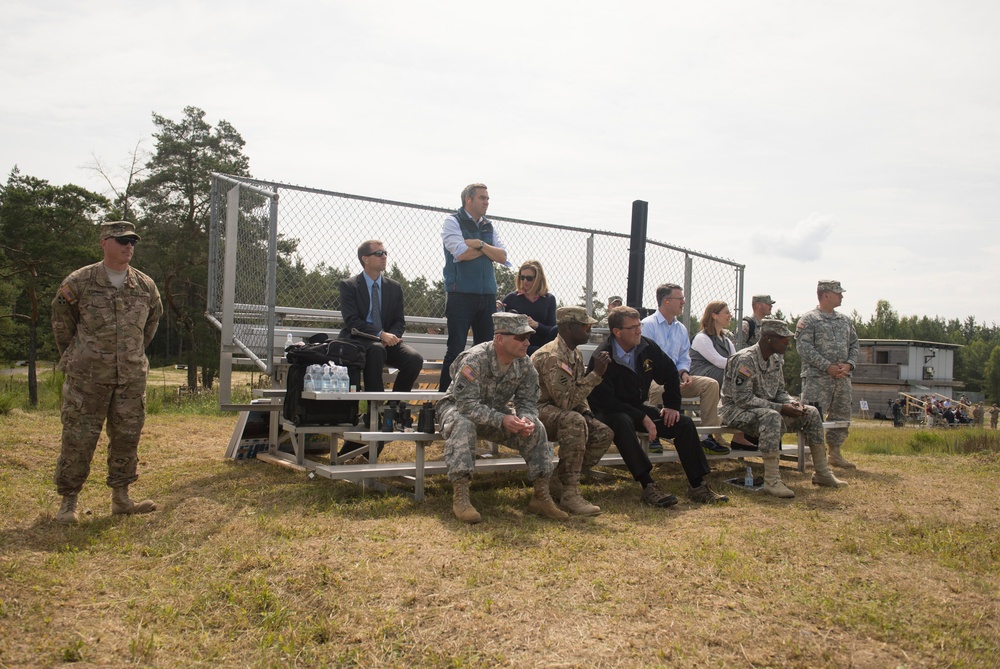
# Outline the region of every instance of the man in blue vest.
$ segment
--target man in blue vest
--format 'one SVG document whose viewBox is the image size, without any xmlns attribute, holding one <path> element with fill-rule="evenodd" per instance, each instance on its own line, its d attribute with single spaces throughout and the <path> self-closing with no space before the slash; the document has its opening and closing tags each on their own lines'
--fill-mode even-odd
<svg viewBox="0 0 1000 669">
<path fill-rule="evenodd" d="M 452 363 L 465 348 L 468 332 L 471 326 L 474 345 L 493 339 L 492 314 L 496 311 L 497 287 L 493 263 L 507 264 L 507 251 L 492 221 L 484 218 L 490 201 L 487 187 L 481 183 L 466 185 L 461 194 L 462 208 L 445 218 L 441 234 L 445 259 L 443 273 L 447 299 L 445 312 L 448 330 L 447 347 L 439 384 L 440 391 L 446 391 L 451 381 L 449 369 Z"/>
</svg>

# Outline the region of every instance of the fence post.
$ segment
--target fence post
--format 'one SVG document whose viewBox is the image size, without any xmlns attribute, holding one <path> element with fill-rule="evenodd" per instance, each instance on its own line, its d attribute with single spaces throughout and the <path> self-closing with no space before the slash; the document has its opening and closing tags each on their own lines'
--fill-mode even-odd
<svg viewBox="0 0 1000 669">
<path fill-rule="evenodd" d="M 689 254 L 684 254 L 684 291 L 686 298 L 683 313 L 683 324 L 687 327 L 690 322 L 690 305 L 693 298 L 692 287 L 693 261 Z"/>
<path fill-rule="evenodd" d="M 628 277 L 626 301 L 627 306 L 637 309 L 642 309 L 643 286 L 645 267 L 645 254 L 648 214 L 648 203 L 640 200 L 634 200 L 632 208 L 631 231 L 629 257 Z"/>
<path fill-rule="evenodd" d="M 594 290 L 593 286 L 594 252 L 594 235 L 592 232 L 587 238 L 586 265 L 585 305 L 588 314 L 593 314 L 593 296 Z"/>
</svg>

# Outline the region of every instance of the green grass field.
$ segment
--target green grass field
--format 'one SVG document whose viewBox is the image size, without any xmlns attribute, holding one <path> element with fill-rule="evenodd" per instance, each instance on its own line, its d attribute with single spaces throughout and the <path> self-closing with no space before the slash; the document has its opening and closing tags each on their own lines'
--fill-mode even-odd
<svg viewBox="0 0 1000 669">
<path fill-rule="evenodd" d="M 160 510 L 143 517 L 110 517 L 102 444 L 80 503 L 87 512 L 80 526 L 64 527 L 52 522 L 60 503 L 51 481 L 60 435 L 58 412 L 14 409 L 0 419 L 0 667 L 62 665 L 180 667 L 497 667 L 995 667 L 1000 665 L 1000 503 L 996 495 L 1000 462 L 998 433 L 980 430 L 926 431 L 857 424 L 845 450 L 860 469 L 840 474 L 851 485 L 837 490 L 814 488 L 806 475 L 786 467 L 782 475 L 798 496 L 787 502 L 727 487 L 723 479 L 743 475 L 744 463 L 717 461 L 710 481 L 732 497 L 728 505 L 705 507 L 684 502 L 666 511 L 640 505 L 637 485 L 628 480 L 584 486 L 584 494 L 606 511 L 602 516 L 556 524 L 524 513 L 530 492 L 522 474 L 484 474 L 473 481 L 473 499 L 485 520 L 470 528 L 452 518 L 447 480 L 432 477 L 423 504 L 256 462 L 236 463 L 222 459 L 235 416 L 165 411 L 148 417 L 140 453 L 140 478 L 133 496 L 155 498 Z M 686 484 L 677 465 L 659 466 L 654 475 L 682 499 Z M 386 456 L 409 457 L 408 444 L 393 444 Z"/>
</svg>

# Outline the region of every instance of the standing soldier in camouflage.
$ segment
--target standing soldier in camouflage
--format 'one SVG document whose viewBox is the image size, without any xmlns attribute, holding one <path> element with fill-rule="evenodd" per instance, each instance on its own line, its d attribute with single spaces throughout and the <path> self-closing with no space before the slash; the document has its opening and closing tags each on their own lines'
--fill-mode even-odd
<svg viewBox="0 0 1000 669">
<path fill-rule="evenodd" d="M 787 350 L 792 334 L 785 322 L 775 319 L 764 319 L 761 325 L 759 341 L 755 345 L 732 356 L 727 363 L 722 390 L 722 406 L 720 416 L 725 424 L 753 436 L 757 436 L 765 467 L 764 492 L 780 498 L 793 498 L 795 493 L 785 486 L 780 477 L 779 458 L 783 432 L 804 430 L 810 448 L 815 470 L 811 481 L 818 486 L 837 487 L 846 484 L 835 477 L 829 467 L 825 447 L 822 420 L 817 409 L 794 400 L 786 391 L 784 386 L 782 354 Z"/>
<path fill-rule="evenodd" d="M 157 508 L 151 500 L 134 503 L 128 496 L 128 486 L 137 480 L 137 448 L 145 416 L 145 392 L 148 364 L 144 351 L 155 334 L 162 311 L 160 296 L 152 278 L 129 266 L 139 237 L 132 222 L 118 221 L 101 225 L 100 242 L 104 255 L 104 261 L 76 270 L 63 281 L 52 304 L 52 322 L 55 339 L 61 357 L 58 368 L 66 375 L 63 391 L 61 452 L 56 466 L 55 483 L 63 502 L 55 520 L 66 525 L 78 522 L 77 497 L 89 475 L 91 463 L 105 420 L 109 439 L 107 485 L 112 488 L 112 514 L 149 513 Z"/>
<path fill-rule="evenodd" d="M 774 302 L 769 295 L 753 295 L 752 300 L 752 314 L 743 317 L 740 328 L 737 332 L 736 350 L 738 351 L 753 345 L 759 340 L 761 335 L 760 330 L 763 319 L 771 315 Z"/>
<path fill-rule="evenodd" d="M 597 464 L 610 446 L 614 434 L 609 427 L 595 419 L 586 398 L 602 380 L 610 360 L 607 351 L 596 355 L 594 370 L 588 374 L 578 347 L 588 341 L 594 321 L 580 305 L 558 308 L 555 315 L 559 333 L 555 340 L 544 345 L 532 355 L 532 361 L 538 374 L 541 390 L 538 414 L 549 438 L 559 442 L 559 461 L 550 483 L 550 493 L 563 509 L 574 515 L 598 515 L 602 510 L 579 495 L 579 483 L 582 468 L 589 468 Z"/>
<path fill-rule="evenodd" d="M 992 429 L 997 429 L 998 425 L 998 418 L 1000 418 L 1000 406 L 999 408 L 995 402 L 989 410 L 991 426 Z"/>
<path fill-rule="evenodd" d="M 454 488 L 453 513 L 458 519 L 471 524 L 480 522 L 482 517 L 470 502 L 469 489 L 474 468 L 477 438 L 504 444 L 519 451 L 527 462 L 528 478 L 533 482 L 534 494 L 527 507 L 528 511 L 554 519 L 564 520 L 570 517 L 554 503 L 548 490 L 553 468 L 553 450 L 547 439 L 546 431 L 538 416 L 539 381 L 535 368 L 526 354 L 530 335 L 534 332 L 524 314 L 494 313 L 492 317 L 495 334 L 492 341 L 479 344 L 459 354 L 451 367 L 452 383 L 437 408 L 445 443 L 445 458 L 449 476 Z"/>
<path fill-rule="evenodd" d="M 844 290 L 838 280 L 820 280 L 817 287 L 818 307 L 803 315 L 797 324 L 796 347 L 801 358 L 802 402 L 809 404 L 818 403 L 822 414 L 830 421 L 850 421 L 852 402 L 851 374 L 857 363 L 859 348 L 858 338 L 850 319 L 834 310 L 842 304 Z M 841 447 L 848 435 L 847 427 L 826 430 L 826 439 L 829 452 L 829 463 L 834 466 L 854 469 L 855 465 L 842 457 Z"/>
</svg>

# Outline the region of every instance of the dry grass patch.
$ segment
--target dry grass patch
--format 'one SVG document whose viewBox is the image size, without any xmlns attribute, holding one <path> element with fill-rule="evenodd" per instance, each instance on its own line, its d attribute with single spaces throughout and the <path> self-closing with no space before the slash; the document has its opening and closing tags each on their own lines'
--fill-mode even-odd
<svg viewBox="0 0 1000 669">
<path fill-rule="evenodd" d="M 147 420 L 136 493 L 156 499 L 161 509 L 146 517 L 111 518 L 101 449 L 81 504 L 92 511 L 78 528 L 51 522 L 59 503 L 50 482 L 59 440 L 58 415 L 14 413 L 0 422 L 0 666 L 52 666 L 76 659 L 97 666 L 312 666 L 565 667 L 699 666 L 704 667 L 995 667 L 1000 662 L 997 595 L 1000 546 L 996 484 L 1000 461 L 996 455 L 868 455 L 866 446 L 904 438 L 880 426 L 854 432 L 848 449 L 862 469 L 844 474 L 851 486 L 841 490 L 817 489 L 805 475 L 786 468 L 784 477 L 799 496 L 790 503 L 732 489 L 728 506 L 702 507 L 685 502 L 665 512 L 638 504 L 638 487 L 627 480 L 585 486 L 585 495 L 606 510 L 600 517 L 556 524 L 524 513 L 530 491 L 522 474 L 488 474 L 474 480 L 473 500 L 485 517 L 483 524 L 469 528 L 451 518 L 450 487 L 441 476 L 430 479 L 424 504 L 254 462 L 239 465 L 221 458 L 235 419 L 231 417 L 158 415 Z M 679 497 L 686 488 L 674 464 L 655 474 Z M 739 462 L 720 462 L 712 476 L 713 485 L 745 471 Z"/>
</svg>

